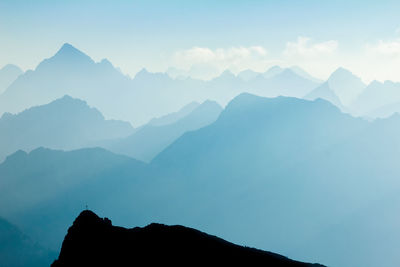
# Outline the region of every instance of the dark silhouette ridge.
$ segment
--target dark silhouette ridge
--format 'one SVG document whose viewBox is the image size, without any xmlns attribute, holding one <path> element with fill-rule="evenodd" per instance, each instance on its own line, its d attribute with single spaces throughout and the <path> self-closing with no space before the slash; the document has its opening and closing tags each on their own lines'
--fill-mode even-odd
<svg viewBox="0 0 400 267">
<path fill-rule="evenodd" d="M 258 265 L 279 267 L 280 266 L 323 266 L 318 264 L 311 264 L 294 261 L 280 255 L 252 248 L 244 247 L 230 243 L 220 238 L 203 233 L 194 229 L 181 226 L 168 226 L 154 223 L 142 228 L 138 227 L 130 229 L 113 226 L 110 220 L 106 218 L 102 219 L 91 211 L 85 209 L 75 220 L 73 224 L 69 229 L 63 243 L 59 257 L 52 265 L 53 267 L 66 266 L 127 266 L 139 263 L 149 266 L 161 264 L 174 266 L 201 265 L 211 266 L 217 264 L 229 264 Z"/>
</svg>

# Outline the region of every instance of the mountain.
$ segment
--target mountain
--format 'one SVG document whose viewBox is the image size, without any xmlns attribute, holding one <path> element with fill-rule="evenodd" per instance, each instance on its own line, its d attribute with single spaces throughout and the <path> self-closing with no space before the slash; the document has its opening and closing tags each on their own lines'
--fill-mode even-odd
<svg viewBox="0 0 400 267">
<path fill-rule="evenodd" d="M 328 101 L 344 112 L 345 108 L 336 94 L 330 87 L 329 83 L 325 82 L 320 86 L 316 88 L 304 97 L 304 99 L 310 100 L 314 100 L 320 98 Z"/>
<path fill-rule="evenodd" d="M 41 244 L 58 249 L 63 235 L 74 217 L 86 203 L 98 213 L 110 214 L 119 225 L 145 225 L 155 221 L 166 224 L 179 224 L 211 233 L 236 243 L 273 251 L 305 262 L 322 262 L 330 266 L 363 266 L 368 267 L 381 266 L 396 267 L 400 259 L 396 246 L 400 236 L 397 223 L 399 219 L 397 208 L 400 202 L 400 168 L 397 160 L 400 156 L 400 116 L 369 121 L 342 113 L 333 104 L 320 99 L 312 101 L 288 97 L 266 98 L 248 94 L 241 94 L 229 103 L 215 122 L 208 126 L 184 134 L 165 149 L 148 165 L 100 149 L 66 152 L 41 149 L 30 153 L 18 152 L 8 158 L 0 167 L 0 213 Z"/>
<path fill-rule="evenodd" d="M 79 210 L 88 205 L 92 208 L 105 210 L 111 214 L 115 214 L 115 205 L 128 206 L 132 212 L 135 205 L 126 200 L 126 196 L 132 200 L 131 193 L 139 197 L 143 194 L 139 191 L 144 189 L 141 181 L 146 179 L 147 165 L 143 163 L 125 156 L 117 155 L 100 148 L 84 149 L 66 152 L 39 148 L 29 153 L 19 151 L 8 157 L 0 166 L 0 213 L 4 217 L 13 222 L 25 233 L 45 247 L 54 250 L 59 250 L 62 238 L 71 220 Z M 121 218 L 121 214 L 115 217 Z"/>
<path fill-rule="evenodd" d="M 38 244 L 33 241 L 16 227 L 0 217 L 0 252 L 1 266 L 14 267 L 37 267 L 46 266 L 50 265 L 52 261 L 56 258 L 56 253 L 49 250 L 45 249 Z"/>
<path fill-rule="evenodd" d="M 153 167 L 163 171 L 163 177 L 174 177 L 164 183 L 167 191 L 176 186 L 167 186 L 171 181 L 191 179 L 181 188 L 178 184 L 179 194 L 174 190 L 174 199 L 169 199 L 168 206 L 179 205 L 183 223 L 202 228 L 206 225 L 210 231 L 219 228 L 218 233 L 231 240 L 242 243 L 244 233 L 251 235 L 251 245 L 262 248 L 269 247 L 281 253 L 306 261 L 311 251 L 317 256 L 314 260 L 334 266 L 395 266 L 399 259 L 391 248 L 394 241 L 386 239 L 387 232 L 399 237 L 400 233 L 393 223 L 385 223 L 376 218 L 388 213 L 389 221 L 397 221 L 394 205 L 386 205 L 391 200 L 398 205 L 400 200 L 395 196 L 400 190 L 400 184 L 397 179 L 400 169 L 394 160 L 400 156 L 399 130 L 400 118 L 392 118 L 371 122 L 344 114 L 328 102 L 319 99 L 312 102 L 299 99 L 281 97 L 270 99 L 243 94 L 231 101 L 214 124 L 196 131 L 185 134 L 157 156 L 152 163 Z M 256 232 L 266 234 L 267 240 L 250 233 L 243 225 L 249 227 Z M 284 243 L 290 235 L 297 241 L 289 245 Z M 221 224 L 227 220 L 232 223 L 229 231 Z M 219 218 L 205 219 L 208 213 Z M 382 210 L 367 208 L 372 204 Z M 185 204 L 178 204 L 180 199 L 185 199 Z M 339 255 L 344 253 L 346 257 L 341 260 Z M 158 216 L 168 217 L 166 212 Z M 346 242 L 346 251 L 342 246 Z M 196 192 L 200 187 L 202 192 Z"/>
<path fill-rule="evenodd" d="M 16 80 L 18 76 L 22 74 L 23 72 L 18 66 L 10 64 L 7 64 L 9 65 L 5 65 L 1 70 L 0 68 L 0 94 L 4 92 L 11 83 Z"/>
<path fill-rule="evenodd" d="M 109 100 L 112 99 L 120 101 L 122 96 L 125 95 L 129 87 L 130 79 L 113 67 L 109 61 L 103 60 L 98 63 L 94 62 L 91 58 L 76 48 L 69 44 L 64 44 L 56 54 L 50 58 L 44 60 L 32 71 L 28 71 L 18 77 L 7 89 L 4 93 L 0 95 L 0 114 L 5 112 L 16 113 L 30 107 L 47 103 L 66 95 L 85 100 L 91 105 L 98 107 L 108 117 L 118 118 L 121 113 L 127 113 L 124 105 L 111 105 Z"/>
<path fill-rule="evenodd" d="M 374 112 L 374 110 L 400 102 L 400 83 L 395 83 L 390 81 L 386 81 L 383 83 L 377 81 L 373 81 L 367 86 L 363 92 L 354 102 L 351 106 L 355 113 L 361 115 L 367 115 Z"/>
<path fill-rule="evenodd" d="M 289 68 L 296 73 L 298 75 L 302 77 L 312 81 L 316 83 L 320 83 L 320 85 L 323 81 L 312 76 L 304 70 L 298 66 L 293 66 Z"/>
<path fill-rule="evenodd" d="M 304 73 L 297 74 L 291 69 L 292 74 L 288 74 L 287 69 L 278 75 L 269 77 L 257 76 L 253 79 L 246 81 L 227 71 L 216 77 L 207 81 L 191 78 L 204 75 L 192 75 L 193 73 L 204 74 L 210 70 L 208 65 L 204 66 L 200 65 L 192 66 L 188 76 L 172 79 L 173 68 L 166 73 L 151 73 L 144 68 L 136 74 L 133 79 L 123 74 L 106 59 L 96 62 L 87 55 L 70 44 L 66 43 L 53 56 L 40 62 L 36 68 L 20 75 L 0 96 L 0 117 L 4 112 L 17 113 L 34 106 L 45 104 L 67 95 L 84 100 L 90 105 L 99 109 L 106 118 L 118 119 L 128 121 L 137 126 L 142 126 L 154 117 L 160 117 L 173 112 L 190 102 L 203 102 L 207 100 L 213 100 L 224 106 L 240 93 L 248 92 L 264 96 L 272 96 L 283 95 L 299 97 L 310 91 L 320 84 L 304 77 Z M 175 70 L 175 74 L 178 75 L 179 70 Z"/>
<path fill-rule="evenodd" d="M 293 98 L 282 97 L 271 99 L 243 94 L 232 100 L 214 123 L 195 131 L 185 133 L 157 156 L 150 165 L 136 166 L 130 158 L 115 155 L 104 150 L 82 150 L 67 152 L 44 150 L 35 150 L 28 154 L 20 152 L 8 158 L 0 167 L 1 186 L 0 199 L 0 214 L 13 221 L 25 232 L 42 244 L 58 250 L 63 234 L 76 213 L 87 203 L 96 212 L 111 214 L 120 225 L 144 225 L 154 221 L 167 224 L 180 224 L 213 233 L 233 242 L 271 250 L 306 262 L 323 262 L 335 266 L 376 266 L 376 259 L 381 259 L 387 243 L 382 239 L 376 253 L 371 253 L 360 243 L 360 239 L 344 231 L 330 233 L 329 229 L 349 217 L 355 211 L 375 200 L 373 196 L 384 194 L 387 187 L 396 188 L 386 179 L 373 179 L 377 173 L 388 169 L 395 177 L 399 167 L 383 166 L 381 162 L 368 160 L 370 146 L 361 145 L 350 137 L 358 137 L 370 126 L 369 122 L 343 114 L 331 104 L 323 100 L 309 101 Z M 352 256 L 340 257 L 343 245 L 337 242 L 333 248 L 328 240 L 349 238 L 345 244 L 355 250 Z M 360 159 L 368 164 L 369 169 L 361 168 L 358 162 L 353 159 Z M 356 147 L 346 149 L 348 139 L 351 145 Z M 379 158 L 384 162 L 385 157 L 379 153 Z M 378 195 L 375 188 L 381 188 Z M 397 156 L 392 151 L 393 160 Z"/>
<path fill-rule="evenodd" d="M 149 162 L 160 152 L 182 135 L 187 132 L 196 130 L 212 123 L 217 119 L 223 108 L 215 102 L 211 101 L 205 101 L 185 116 L 169 124 L 160 124 L 159 120 L 158 124 L 150 123 L 142 127 L 134 133 L 126 138 L 118 139 L 114 141 L 108 141 L 106 145 L 99 145 L 115 153 L 126 155 L 142 161 Z"/>
<path fill-rule="evenodd" d="M 255 78 L 259 75 L 261 75 L 261 74 L 252 70 L 248 69 L 247 70 L 241 71 L 241 72 L 237 74 L 237 77 L 243 80 L 244 81 L 249 81 Z"/>
<path fill-rule="evenodd" d="M 386 118 L 391 116 L 396 113 L 400 113 L 400 102 L 395 102 L 397 103 L 388 104 L 371 111 L 365 114 L 366 117 L 373 118 Z"/>
<path fill-rule="evenodd" d="M 282 68 L 279 66 L 272 66 L 272 67 L 268 69 L 264 74 L 263 72 L 263 76 L 268 79 L 268 78 L 272 78 L 272 77 L 281 73 L 284 71 L 284 68 Z"/>
<path fill-rule="evenodd" d="M 191 102 L 180 109 L 179 111 L 175 112 L 156 118 L 151 119 L 148 123 L 150 125 L 157 126 L 161 126 L 171 124 L 185 117 L 189 114 L 200 105 L 199 103 L 195 102 Z"/>
<path fill-rule="evenodd" d="M 4 157 L 20 149 L 28 151 L 41 146 L 58 149 L 75 149 L 87 146 L 96 141 L 107 139 L 125 137 L 129 135 L 133 132 L 132 126 L 126 122 L 110 120 L 105 120 L 101 113 L 97 109 L 89 107 L 86 102 L 66 96 L 45 105 L 34 107 L 15 115 L 6 113 L 0 118 L 0 147 L 2 147 L 0 154 L 0 160 L 4 160 Z"/>
<path fill-rule="evenodd" d="M 313 100 L 317 98 L 321 98 L 327 100 L 343 110 L 345 107 L 349 107 L 356 99 L 362 92 L 365 89 L 366 85 L 362 82 L 360 78 L 354 75 L 349 71 L 343 68 L 339 68 L 334 72 L 332 73 L 326 82 L 321 85 L 305 96 L 305 98 Z"/>
<path fill-rule="evenodd" d="M 282 69 L 276 66 L 272 68 L 266 73 L 262 77 L 261 75 L 250 81 L 248 87 L 252 88 L 246 92 L 262 96 L 270 97 L 283 96 L 302 97 L 311 91 L 320 84 L 304 78 L 298 75 L 292 70 L 288 68 L 286 69 Z"/>
<path fill-rule="evenodd" d="M 69 229 L 62 246 L 59 257 L 51 266 L 123 266 L 146 262 L 147 265 L 165 265 L 186 266 L 191 263 L 204 266 L 217 264 L 230 265 L 247 265 L 284 266 L 323 266 L 318 264 L 309 264 L 291 260 L 278 254 L 232 244 L 224 240 L 193 229 L 177 225 L 171 226 L 153 223 L 143 228 L 138 227 L 130 229 L 113 226 L 108 218 L 101 219 L 93 212 L 85 209 L 75 220 L 73 224 Z"/>
</svg>

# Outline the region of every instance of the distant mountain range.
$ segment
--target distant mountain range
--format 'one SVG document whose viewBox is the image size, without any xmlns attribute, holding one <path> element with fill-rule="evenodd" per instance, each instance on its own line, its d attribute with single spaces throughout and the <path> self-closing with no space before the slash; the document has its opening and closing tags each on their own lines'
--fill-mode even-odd
<svg viewBox="0 0 400 267">
<path fill-rule="evenodd" d="M 400 260 L 394 244 L 399 240 L 397 206 L 400 201 L 399 165 L 397 160 L 400 156 L 400 116 L 395 115 L 385 119 L 370 121 L 345 114 L 325 100 L 310 101 L 288 97 L 266 98 L 242 93 L 229 103 L 214 123 L 182 135 L 147 164 L 100 149 L 86 149 L 68 152 L 38 149 L 28 154 L 20 151 L 8 157 L 0 166 L 0 214 L 14 223 L 35 240 L 47 247 L 58 250 L 63 235 L 76 214 L 87 204 L 95 211 L 112 216 L 119 225 L 145 225 L 153 221 L 169 224 L 180 224 L 218 235 L 233 242 L 271 250 L 306 262 L 322 262 L 330 266 L 386 266 L 391 267 Z"/>
<path fill-rule="evenodd" d="M 368 116 L 374 116 L 374 112 L 378 111 L 377 115 L 386 117 L 391 115 L 395 112 L 400 112 L 400 109 L 397 109 L 394 105 L 400 102 L 400 83 L 395 83 L 390 81 L 386 81 L 383 83 L 377 81 L 373 81 L 373 82 L 369 84 L 352 105 L 352 109 L 353 109 L 357 115 L 364 114 Z M 379 109 L 384 109 L 388 107 L 392 107 L 392 109 L 388 109 L 389 112 L 383 112 L 383 114 L 379 114 Z"/>
<path fill-rule="evenodd" d="M 381 116 L 374 110 L 385 109 L 384 116 L 389 116 L 395 112 L 400 112 L 397 108 L 392 109 L 383 107 L 391 106 L 400 101 L 400 87 L 397 83 L 387 82 L 381 84 L 376 82 L 366 85 L 356 76 L 349 71 L 339 67 L 325 82 L 315 78 L 297 66 L 286 68 L 274 66 L 262 74 L 248 69 L 234 76 L 228 69 L 219 76 L 207 81 L 194 79 L 177 69 L 171 68 L 165 73 L 151 73 L 144 69 L 137 73 L 133 79 L 123 74 L 106 59 L 96 63 L 88 56 L 69 44 L 64 44 L 55 55 L 42 61 L 35 69 L 23 73 L 15 67 L 5 67 L 0 73 L 0 115 L 5 112 L 17 113 L 33 106 L 42 105 L 61 97 L 67 95 L 84 100 L 90 105 L 96 107 L 108 118 L 130 121 L 136 127 L 143 125 L 153 118 L 172 113 L 191 102 L 203 102 L 207 100 L 213 100 L 224 106 L 238 94 L 245 92 L 267 97 L 287 96 L 310 99 L 323 98 L 335 104 L 342 110 L 358 116 Z"/>
<path fill-rule="evenodd" d="M 96 141 L 115 138 L 120 138 L 128 136 L 134 132 L 132 126 L 127 122 L 111 120 L 105 120 L 101 113 L 97 109 L 89 107 L 86 102 L 66 96 L 45 105 L 34 107 L 15 115 L 6 112 L 0 119 L 0 160 L 1 161 L 8 155 L 20 149 L 27 151 L 43 146 L 44 147 L 56 149 L 75 149 L 87 146 Z"/>
<path fill-rule="evenodd" d="M 190 114 L 190 113 L 200 105 L 198 102 L 191 102 L 183 107 L 179 110 L 166 115 L 151 119 L 148 123 L 148 125 L 157 126 L 162 126 L 174 123 Z"/>
<path fill-rule="evenodd" d="M 147 172 L 147 166 L 143 163 L 125 156 L 117 155 L 100 148 L 83 149 L 67 152 L 38 148 L 28 153 L 19 151 L 8 157 L 0 166 L 0 214 L 17 225 L 22 231 L 44 246 L 53 250 L 58 250 L 63 235 L 71 221 L 73 214 L 78 212 L 88 204 L 93 208 L 106 208 L 109 202 L 118 203 L 121 196 L 125 203 L 129 191 L 142 183 L 137 179 L 145 179 Z M 60 207 L 59 213 L 54 211 Z M 109 214 L 114 214 L 111 210 Z"/>
<path fill-rule="evenodd" d="M 0 144 L 2 148 L 0 152 L 0 162 L 7 156 L 19 150 L 30 151 L 39 147 L 68 150 L 90 147 L 102 147 L 119 154 L 127 155 L 139 160 L 150 161 L 166 147 L 186 132 L 196 130 L 212 123 L 217 119 L 223 109 L 216 102 L 206 101 L 201 104 L 194 102 L 187 105 L 178 111 L 152 120 L 142 127 L 135 129 L 127 122 L 112 120 L 106 120 L 97 109 L 89 107 L 86 102 L 66 96 L 48 104 L 31 108 L 15 115 L 5 113 L 0 119 Z"/>
<path fill-rule="evenodd" d="M 305 96 L 306 99 L 315 100 L 313 99 L 321 98 L 327 100 L 341 109 L 343 110 L 347 109 L 344 107 L 350 107 L 355 100 L 362 92 L 365 89 L 366 85 L 362 82 L 360 78 L 354 75 L 350 71 L 340 68 L 333 72 L 326 82 L 321 85 Z"/>
<path fill-rule="evenodd" d="M 55 267 L 70 266 L 120 266 L 135 265 L 139 263 L 144 263 L 149 266 L 169 265 L 178 266 L 199 265 L 203 266 L 220 265 L 234 265 L 253 266 L 258 265 L 280 267 L 300 267 L 323 266 L 318 264 L 311 264 L 294 261 L 280 255 L 252 248 L 244 247 L 230 243 L 217 237 L 209 235 L 193 229 L 177 225 L 171 226 L 153 223 L 143 228 L 138 227 L 130 229 L 113 226 L 110 220 L 100 218 L 93 212 L 85 209 L 75 220 L 73 224 L 69 229 L 62 246 L 59 257 L 51 266 Z"/>
<path fill-rule="evenodd" d="M 193 101 L 202 102 L 206 100 L 214 100 L 224 105 L 241 92 L 248 91 L 265 96 L 273 96 L 280 93 L 291 96 L 300 96 L 316 87 L 317 83 L 293 72 L 288 75 L 288 69 L 273 77 L 258 79 L 255 83 L 251 81 L 247 82 L 236 76 L 227 72 L 210 81 L 195 80 L 190 78 L 178 79 L 172 79 L 169 75 L 162 73 L 150 73 L 144 69 L 132 79 L 124 75 L 106 59 L 96 63 L 88 56 L 69 44 L 64 44 L 55 55 L 43 61 L 33 70 L 20 75 L 0 96 L 0 115 L 5 112 L 16 113 L 33 106 L 45 104 L 66 95 L 85 100 L 89 105 L 97 107 L 107 118 L 119 119 L 129 121 L 136 126 L 142 125 L 154 117 L 158 117 L 174 112 L 183 106 Z"/>
<path fill-rule="evenodd" d="M 127 155 L 139 160 L 147 162 L 151 161 L 154 157 L 182 135 L 187 132 L 196 130 L 212 123 L 217 119 L 223 108 L 215 102 L 210 101 L 206 101 L 198 106 L 189 113 L 178 119 L 177 117 L 182 115 L 187 109 L 191 109 L 191 106 L 186 106 L 178 113 L 173 114 L 158 119 L 154 119 L 147 124 L 136 131 L 131 135 L 127 137 L 113 140 L 108 140 L 104 143 L 99 143 L 98 145 L 118 154 Z M 176 121 L 171 120 L 173 116 Z"/>
</svg>

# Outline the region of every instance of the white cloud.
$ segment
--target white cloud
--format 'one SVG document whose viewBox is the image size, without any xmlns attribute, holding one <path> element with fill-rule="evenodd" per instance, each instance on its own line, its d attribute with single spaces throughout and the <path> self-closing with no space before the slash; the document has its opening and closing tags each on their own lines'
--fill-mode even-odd
<svg viewBox="0 0 400 267">
<path fill-rule="evenodd" d="M 367 44 L 366 47 L 366 52 L 369 54 L 374 53 L 379 55 L 390 56 L 400 56 L 400 38 L 397 39 L 389 41 L 387 41 L 380 40 L 377 44 Z"/>
<path fill-rule="evenodd" d="M 298 37 L 296 42 L 287 42 L 285 50 L 283 51 L 283 55 L 287 57 L 299 57 L 306 58 L 315 57 L 323 55 L 327 55 L 331 54 L 336 51 L 339 42 L 335 40 L 331 40 L 317 43 L 313 43 L 310 38 L 301 36 Z"/>
<path fill-rule="evenodd" d="M 195 47 L 185 50 L 175 52 L 172 58 L 173 66 L 184 69 L 189 69 L 200 65 L 204 67 L 204 66 L 208 65 L 210 68 L 215 70 L 214 76 L 215 75 L 224 70 L 229 69 L 235 72 L 248 68 L 255 69 L 265 69 L 265 64 L 266 66 L 268 52 L 263 46 L 252 46 L 246 47 L 240 46 L 238 47 L 222 48 L 212 49 L 205 47 Z"/>
</svg>

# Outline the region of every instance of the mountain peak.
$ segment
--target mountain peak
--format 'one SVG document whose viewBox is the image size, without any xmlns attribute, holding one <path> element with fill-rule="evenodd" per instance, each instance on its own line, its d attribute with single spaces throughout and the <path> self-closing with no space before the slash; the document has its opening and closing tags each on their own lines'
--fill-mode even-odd
<svg viewBox="0 0 400 267">
<path fill-rule="evenodd" d="M 328 79 L 329 80 L 335 79 L 338 78 L 338 79 L 352 77 L 356 77 L 352 72 L 342 67 L 339 67 L 332 73 Z"/>
<path fill-rule="evenodd" d="M 103 223 L 101 222 L 106 221 L 106 217 L 105 219 L 101 219 L 100 217 L 90 210 L 86 209 L 88 210 L 83 210 L 78 216 L 73 223 L 73 227 L 81 227 L 90 226 L 99 223 Z M 111 223 L 112 222 L 108 223 L 111 224 Z"/>
<path fill-rule="evenodd" d="M 93 62 L 93 60 L 87 55 L 81 51 L 70 44 L 68 43 L 64 43 L 60 49 L 58 51 L 52 58 L 61 59 L 68 61 L 71 60 L 78 60 L 89 61 Z"/>
<path fill-rule="evenodd" d="M 137 72 L 134 78 L 137 79 L 135 78 L 145 77 L 149 75 L 150 73 L 147 69 L 143 67 L 139 72 Z"/>
<path fill-rule="evenodd" d="M 276 75 L 281 73 L 284 69 L 277 65 L 271 67 L 262 75 L 266 78 L 270 78 Z"/>
<path fill-rule="evenodd" d="M 64 54 L 81 53 L 82 53 L 82 52 L 70 44 L 68 43 L 64 43 L 61 48 L 60 48 L 56 54 L 57 55 Z"/>
</svg>

